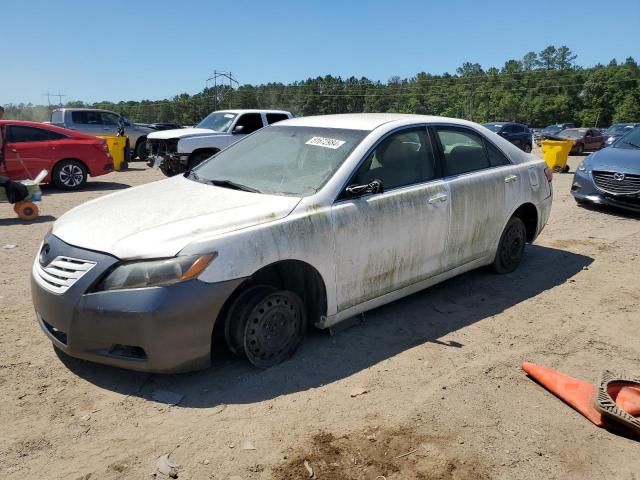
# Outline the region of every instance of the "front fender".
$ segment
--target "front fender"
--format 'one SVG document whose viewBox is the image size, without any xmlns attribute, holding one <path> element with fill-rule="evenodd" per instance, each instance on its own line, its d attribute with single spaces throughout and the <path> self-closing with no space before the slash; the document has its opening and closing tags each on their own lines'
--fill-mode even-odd
<svg viewBox="0 0 640 480">
<path fill-rule="evenodd" d="M 265 223 L 226 234 L 213 239 L 194 242 L 184 249 L 180 254 L 187 254 L 216 251 L 218 255 L 216 259 L 198 278 L 202 281 L 210 283 L 248 277 L 264 267 L 283 260 L 300 260 L 314 267 L 320 274 L 325 284 L 327 292 L 327 314 L 331 315 L 336 313 L 334 245 L 330 207 L 319 208 L 316 206 L 301 212 L 295 212 L 280 220 Z"/>
</svg>

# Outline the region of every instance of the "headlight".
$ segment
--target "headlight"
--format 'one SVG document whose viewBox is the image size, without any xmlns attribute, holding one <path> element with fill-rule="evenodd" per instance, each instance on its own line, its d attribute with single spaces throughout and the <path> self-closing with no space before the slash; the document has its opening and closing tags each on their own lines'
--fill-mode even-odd
<svg viewBox="0 0 640 480">
<path fill-rule="evenodd" d="M 105 291 L 121 289 L 129 289 L 169 285 L 189 280 L 195 278 L 217 257 L 217 253 L 205 254 L 207 255 L 182 256 L 166 259 L 146 261 L 139 261 L 120 264 L 103 278 L 96 287 L 94 291 Z"/>
<path fill-rule="evenodd" d="M 578 167 L 578 171 L 585 173 L 590 173 L 591 171 L 590 165 L 586 164 L 586 161 L 582 161 L 580 165 Z"/>
</svg>

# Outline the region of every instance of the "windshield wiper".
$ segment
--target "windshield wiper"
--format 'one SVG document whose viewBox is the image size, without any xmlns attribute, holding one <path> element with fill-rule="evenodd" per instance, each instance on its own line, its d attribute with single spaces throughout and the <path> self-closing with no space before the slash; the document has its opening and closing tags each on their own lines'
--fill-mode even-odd
<svg viewBox="0 0 640 480">
<path fill-rule="evenodd" d="M 216 186 L 238 190 L 255 193 L 261 193 L 259 190 L 245 185 L 241 184 L 228 180 L 217 180 L 205 180 L 209 183 Z"/>
<path fill-rule="evenodd" d="M 627 144 L 632 146 L 638 149 L 640 149 L 640 145 L 627 141 L 622 140 L 621 143 Z"/>
</svg>

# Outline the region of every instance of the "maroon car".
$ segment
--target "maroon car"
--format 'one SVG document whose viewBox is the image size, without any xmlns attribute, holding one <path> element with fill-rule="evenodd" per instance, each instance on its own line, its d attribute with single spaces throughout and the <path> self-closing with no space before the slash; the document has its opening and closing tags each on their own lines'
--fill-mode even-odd
<svg viewBox="0 0 640 480">
<path fill-rule="evenodd" d="M 599 130 L 592 128 L 570 128 L 561 131 L 555 136 L 565 139 L 573 140 L 575 143 L 571 150 L 571 154 L 581 154 L 586 151 L 593 151 L 601 149 L 604 144 L 604 138 Z"/>
<path fill-rule="evenodd" d="M 49 172 L 44 181 L 64 190 L 74 190 L 84 186 L 89 175 L 94 177 L 111 172 L 115 168 L 105 140 L 82 133 L 42 123 L 12 120 L 0 120 L 0 134 L 4 140 L 3 144 L 4 162 L 0 166 L 0 175 L 6 176 L 13 180 L 32 179 L 44 168 Z"/>
</svg>

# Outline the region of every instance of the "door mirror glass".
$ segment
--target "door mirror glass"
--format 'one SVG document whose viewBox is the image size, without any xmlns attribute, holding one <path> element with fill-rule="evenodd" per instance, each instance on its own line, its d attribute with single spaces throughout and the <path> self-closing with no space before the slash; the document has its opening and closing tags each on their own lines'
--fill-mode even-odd
<svg viewBox="0 0 640 480">
<path fill-rule="evenodd" d="M 243 125 L 236 125 L 233 130 L 232 133 L 234 134 L 238 134 L 243 133 L 244 127 Z"/>
<path fill-rule="evenodd" d="M 368 194 L 383 193 L 384 189 L 382 180 L 376 179 L 369 182 L 371 183 L 360 185 L 352 185 L 348 186 L 345 190 L 348 197 L 355 198 Z"/>
</svg>

